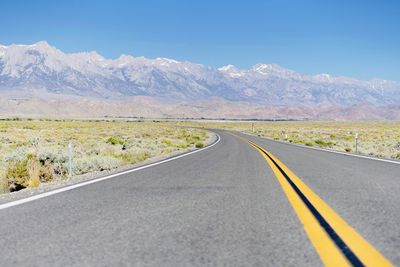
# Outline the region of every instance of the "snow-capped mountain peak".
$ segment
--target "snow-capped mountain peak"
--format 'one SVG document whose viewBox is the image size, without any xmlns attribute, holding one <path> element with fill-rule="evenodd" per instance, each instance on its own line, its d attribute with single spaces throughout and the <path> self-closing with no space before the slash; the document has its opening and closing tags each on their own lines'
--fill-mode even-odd
<svg viewBox="0 0 400 267">
<path fill-rule="evenodd" d="M 106 59 L 94 51 L 68 54 L 63 52 L 43 41 L 32 45 L 18 45 L 0 46 L 0 90 L 14 91 L 43 89 L 58 94 L 86 96 L 104 98 L 122 98 L 130 96 L 151 96 L 175 101 L 180 100 L 195 100 L 216 97 L 230 101 L 243 101 L 251 103 L 257 103 L 287 105 L 299 104 L 310 105 L 316 105 L 328 103 L 334 105 L 350 105 L 366 101 L 374 104 L 385 105 L 400 103 L 400 84 L 396 82 L 380 80 L 366 81 L 343 77 L 336 77 L 326 74 L 310 76 L 301 74 L 274 64 L 257 64 L 249 69 L 239 69 L 232 65 L 223 66 L 217 69 L 186 61 L 182 62 L 166 58 L 149 59 L 142 57 L 135 57 L 128 55 L 122 55 L 116 59 Z"/>
<path fill-rule="evenodd" d="M 218 68 L 219 71 L 227 74 L 232 77 L 238 77 L 243 76 L 244 73 L 238 69 L 238 68 L 233 65 L 228 65 Z"/>
<path fill-rule="evenodd" d="M 264 64 L 261 63 L 257 64 L 252 67 L 252 71 L 257 72 L 261 74 L 265 75 L 272 72 L 276 72 L 277 69 L 279 69 L 281 68 L 276 65 L 272 64 Z"/>
<path fill-rule="evenodd" d="M 237 69 L 234 65 L 228 64 L 230 65 L 223 66 L 217 69 L 220 71 L 227 72 L 235 71 L 236 73 Z"/>
<path fill-rule="evenodd" d="M 82 59 L 88 62 L 93 62 L 93 63 L 106 60 L 105 59 L 105 58 L 99 54 L 95 51 L 90 51 L 92 52 L 82 52 L 74 54 L 71 54 Z"/>
<path fill-rule="evenodd" d="M 34 44 L 30 45 L 27 46 L 40 48 L 47 49 L 52 49 L 55 47 L 50 46 L 47 41 L 40 41 Z"/>
<path fill-rule="evenodd" d="M 178 64 L 182 62 L 175 60 L 167 58 L 159 57 L 155 59 L 158 62 L 160 62 L 160 64 L 165 65 L 174 64 Z"/>
<path fill-rule="evenodd" d="M 285 68 L 284 68 L 276 64 L 264 64 L 261 63 L 254 65 L 251 70 L 258 73 L 263 75 L 272 74 L 291 74 L 295 72 Z"/>
<path fill-rule="evenodd" d="M 333 77 L 331 77 L 331 75 L 325 73 L 321 73 L 321 74 L 314 75 L 313 78 L 318 81 L 325 82 L 329 82 L 333 81 Z"/>
<path fill-rule="evenodd" d="M 114 62 L 111 59 L 111 64 L 115 63 L 114 65 L 121 67 L 131 64 L 135 62 L 135 58 L 134 57 L 130 55 L 123 54 L 117 58 Z"/>
</svg>

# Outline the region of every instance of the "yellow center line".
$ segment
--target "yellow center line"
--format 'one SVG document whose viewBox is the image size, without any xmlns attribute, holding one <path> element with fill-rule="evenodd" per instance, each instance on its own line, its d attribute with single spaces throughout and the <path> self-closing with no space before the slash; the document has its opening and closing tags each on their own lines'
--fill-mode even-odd
<svg viewBox="0 0 400 267">
<path fill-rule="evenodd" d="M 361 262 L 364 266 L 393 266 L 390 262 L 349 225 L 327 204 L 316 194 L 297 176 L 278 159 L 269 152 L 254 143 L 239 136 L 236 136 L 248 143 L 259 151 L 263 156 L 273 171 L 303 226 L 311 242 L 315 248 L 325 266 L 351 266 L 352 264 L 328 234 L 321 224 L 307 206 L 285 177 L 281 170 L 286 174 L 295 185 L 308 200 L 347 246 Z"/>
</svg>

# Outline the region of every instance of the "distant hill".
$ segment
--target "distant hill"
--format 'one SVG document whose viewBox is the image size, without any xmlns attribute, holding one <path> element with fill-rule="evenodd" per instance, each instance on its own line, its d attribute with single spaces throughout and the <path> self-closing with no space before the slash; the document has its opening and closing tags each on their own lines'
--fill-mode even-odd
<svg viewBox="0 0 400 267">
<path fill-rule="evenodd" d="M 392 81 L 377 79 L 366 81 L 343 77 L 335 77 L 325 74 L 311 76 L 298 73 L 273 64 L 258 64 L 249 69 L 239 69 L 231 64 L 217 69 L 189 62 L 182 62 L 164 58 L 150 59 L 125 55 L 113 60 L 105 58 L 95 52 L 89 52 L 66 54 L 45 42 L 40 42 L 32 45 L 20 45 L 0 46 L 0 115 L 65 116 L 135 116 L 158 117 L 261 118 L 358 119 L 400 119 L 400 83 Z"/>
</svg>

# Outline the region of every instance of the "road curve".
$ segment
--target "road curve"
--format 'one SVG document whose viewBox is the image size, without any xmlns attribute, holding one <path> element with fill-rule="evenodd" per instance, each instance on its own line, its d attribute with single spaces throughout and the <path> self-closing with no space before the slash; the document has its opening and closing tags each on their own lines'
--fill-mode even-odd
<svg viewBox="0 0 400 267">
<path fill-rule="evenodd" d="M 322 261 L 274 173 L 259 151 L 231 133 L 217 131 L 221 138 L 220 142 L 211 148 L 168 162 L 99 182 L 5 209 L 0 210 L 0 266 L 6 266 L 66 266 L 211 266 L 322 266 Z M 400 165 L 352 157 L 288 145 L 256 137 L 241 135 L 269 151 L 278 158 L 377 250 L 394 264 L 400 265 L 400 194 Z"/>
</svg>

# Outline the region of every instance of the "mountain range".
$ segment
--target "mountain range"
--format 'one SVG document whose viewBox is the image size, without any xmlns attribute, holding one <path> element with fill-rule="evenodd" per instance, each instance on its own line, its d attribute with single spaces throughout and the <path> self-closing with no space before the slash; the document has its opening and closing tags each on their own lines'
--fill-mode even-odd
<svg viewBox="0 0 400 267">
<path fill-rule="evenodd" d="M 117 116 L 235 118 L 288 119 L 393 119 L 400 119 L 400 82 L 375 79 L 366 81 L 345 77 L 337 77 L 326 74 L 312 75 L 305 75 L 274 64 L 257 64 L 249 69 L 239 69 L 232 65 L 224 66 L 218 69 L 194 63 L 163 58 L 150 59 L 123 55 L 116 59 L 107 59 L 95 52 L 64 53 L 46 42 L 42 41 L 31 45 L 0 45 L 0 115 L 45 116 L 76 116 L 80 117 Z"/>
</svg>

